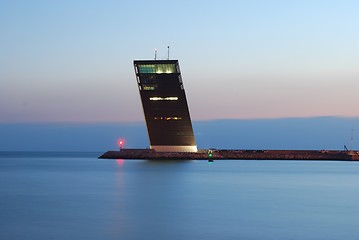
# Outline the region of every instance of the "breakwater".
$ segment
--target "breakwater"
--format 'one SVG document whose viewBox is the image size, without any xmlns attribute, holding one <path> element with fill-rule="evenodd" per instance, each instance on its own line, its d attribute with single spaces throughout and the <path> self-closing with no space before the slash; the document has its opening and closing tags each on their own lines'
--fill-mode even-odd
<svg viewBox="0 0 359 240">
<path fill-rule="evenodd" d="M 99 158 L 108 159 L 137 159 L 160 160 L 304 160 L 343 161 L 359 161 L 359 152 L 357 151 L 320 150 L 248 150 L 204 149 L 197 152 L 159 152 L 149 149 L 122 149 L 119 151 L 109 151 L 100 156 Z"/>
</svg>

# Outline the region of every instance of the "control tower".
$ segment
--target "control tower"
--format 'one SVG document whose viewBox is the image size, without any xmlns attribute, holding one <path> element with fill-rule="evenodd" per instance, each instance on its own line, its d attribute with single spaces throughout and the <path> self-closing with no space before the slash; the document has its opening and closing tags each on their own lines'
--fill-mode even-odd
<svg viewBox="0 0 359 240">
<path fill-rule="evenodd" d="M 136 76 L 146 122 L 150 143 L 150 148 L 160 152 L 197 152 L 197 147 L 194 135 L 183 84 L 180 71 L 178 60 L 135 60 L 134 65 Z"/>
</svg>

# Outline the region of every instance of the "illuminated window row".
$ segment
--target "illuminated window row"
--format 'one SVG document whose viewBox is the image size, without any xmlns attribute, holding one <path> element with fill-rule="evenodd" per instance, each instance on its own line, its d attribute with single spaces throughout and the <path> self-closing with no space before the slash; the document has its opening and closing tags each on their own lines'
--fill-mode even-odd
<svg viewBox="0 0 359 240">
<path fill-rule="evenodd" d="M 168 121 L 173 120 L 180 120 L 183 118 L 179 117 L 154 117 L 155 120 L 164 120 Z"/>
<path fill-rule="evenodd" d="M 176 65 L 174 64 L 145 64 L 141 65 L 138 65 L 138 72 L 141 73 L 153 73 L 160 74 L 165 73 L 167 74 L 172 73 L 176 73 Z"/>
<path fill-rule="evenodd" d="M 150 97 L 150 100 L 153 101 L 177 101 L 178 99 L 178 97 Z"/>
<path fill-rule="evenodd" d="M 157 89 L 157 85 L 155 85 L 143 84 L 143 90 L 153 90 Z"/>
</svg>

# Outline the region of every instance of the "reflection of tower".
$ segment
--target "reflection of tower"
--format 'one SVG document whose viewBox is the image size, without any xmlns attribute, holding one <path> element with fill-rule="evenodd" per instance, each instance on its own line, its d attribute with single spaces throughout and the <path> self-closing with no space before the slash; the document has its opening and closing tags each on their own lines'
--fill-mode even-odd
<svg viewBox="0 0 359 240">
<path fill-rule="evenodd" d="M 143 107 L 151 149 L 158 151 L 183 152 L 196 152 L 197 148 L 194 136 L 189 112 L 185 93 L 181 76 L 178 60 L 135 60 L 134 64 L 136 76 Z"/>
</svg>

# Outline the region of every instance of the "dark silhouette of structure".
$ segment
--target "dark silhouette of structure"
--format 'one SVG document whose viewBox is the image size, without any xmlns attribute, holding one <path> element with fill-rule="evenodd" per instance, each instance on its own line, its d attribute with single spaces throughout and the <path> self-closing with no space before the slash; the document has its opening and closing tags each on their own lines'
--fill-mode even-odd
<svg viewBox="0 0 359 240">
<path fill-rule="evenodd" d="M 359 151 L 348 150 L 345 145 L 345 151 L 331 150 L 251 150 L 207 149 L 197 150 L 197 147 L 194 136 L 186 98 L 180 71 L 179 65 L 177 60 L 156 60 L 156 55 L 154 60 L 138 60 L 134 61 L 134 66 L 139 90 L 142 102 L 150 143 L 150 149 L 123 149 L 123 139 L 119 143 L 121 151 L 108 151 L 98 158 L 116 159 L 183 160 L 207 160 L 212 163 L 215 160 L 227 160 L 231 159 L 244 160 L 278 160 L 331 161 L 359 161 Z"/>
<path fill-rule="evenodd" d="M 179 60 L 135 60 L 134 65 L 138 86 L 140 94 L 150 142 L 150 148 L 160 152 L 197 152 L 197 146 L 195 140 L 187 102 L 178 61 Z"/>
</svg>

